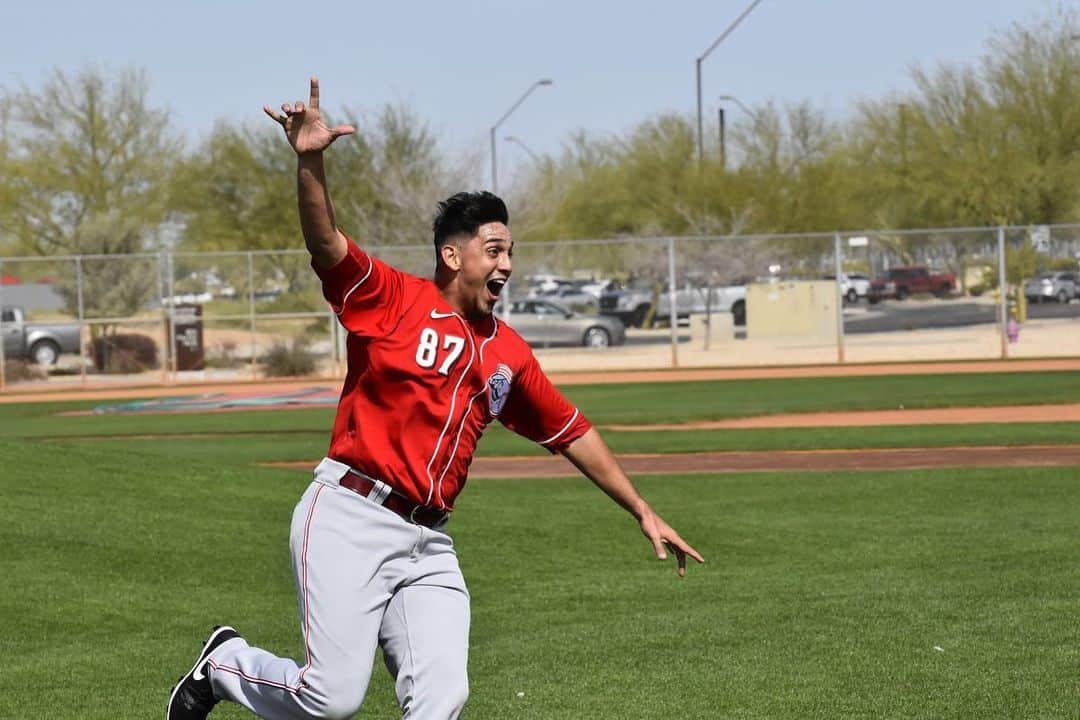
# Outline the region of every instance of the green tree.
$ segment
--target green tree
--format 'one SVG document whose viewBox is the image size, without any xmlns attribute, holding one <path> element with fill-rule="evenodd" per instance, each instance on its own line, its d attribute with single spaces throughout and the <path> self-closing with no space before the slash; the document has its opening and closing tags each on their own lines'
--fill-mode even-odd
<svg viewBox="0 0 1080 720">
<path fill-rule="evenodd" d="M 72 74 L 56 69 L 42 87 L 4 93 L 2 105 L 13 108 L 0 159 L 5 168 L 0 185 L 0 230 L 19 252 L 40 255 L 77 254 L 125 254 L 155 249 L 168 214 L 167 189 L 169 175 L 181 153 L 181 141 L 171 130 L 166 112 L 149 105 L 147 77 L 133 68 L 112 75 L 90 66 Z M 84 272 L 84 304 L 88 314 L 104 317 L 132 315 L 144 308 L 159 286 L 156 277 L 137 263 L 98 263 Z M 60 287 L 73 313 L 76 295 L 73 281 L 64 281 Z"/>
<path fill-rule="evenodd" d="M 1006 144 L 1023 160 L 1013 170 L 1016 181 L 1019 221 L 1026 224 L 1052 223 L 1075 220 L 1080 211 L 1080 38 L 1080 10 L 1060 8 L 1047 17 L 1028 26 L 1016 24 L 991 41 L 989 52 L 983 60 L 982 69 L 993 103 L 1007 130 L 999 146 Z"/>
<path fill-rule="evenodd" d="M 10 180 L 14 175 L 15 171 L 13 152 L 11 141 L 10 124 L 11 107 L 3 102 L 0 106 L 0 178 L 7 178 L 8 180 L 0 179 L 0 255 L 13 254 L 18 251 L 17 241 L 11 233 L 11 224 L 10 220 L 15 206 L 15 194 L 13 184 Z"/>
<path fill-rule="evenodd" d="M 188 158 L 173 185 L 174 205 L 182 211 L 185 249 L 224 251 L 302 249 L 296 200 L 295 155 L 272 123 L 238 128 L 219 122 L 196 154 Z M 359 132 L 336 143 L 327 158 L 327 172 L 340 226 L 369 248 L 424 243 L 430 239 L 430 224 L 437 202 L 464 185 L 465 171 L 453 167 L 442 154 L 432 134 L 413 112 L 399 106 L 385 106 L 369 122 L 359 123 Z M 290 294 L 315 286 L 306 258 L 283 254 L 261 255 L 261 285 L 271 281 Z M 313 308 L 321 304 L 317 293 L 309 292 L 305 302 Z"/>
</svg>

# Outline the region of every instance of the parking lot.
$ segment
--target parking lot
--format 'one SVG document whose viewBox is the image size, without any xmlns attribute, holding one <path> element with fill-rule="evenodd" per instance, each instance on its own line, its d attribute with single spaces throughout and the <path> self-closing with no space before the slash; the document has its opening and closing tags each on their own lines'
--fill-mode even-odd
<svg viewBox="0 0 1080 720">
<path fill-rule="evenodd" d="M 952 328 L 994 323 L 998 321 L 999 305 L 990 298 L 965 299 L 887 300 L 872 306 L 863 302 L 846 306 L 844 312 L 844 330 L 846 334 L 873 333 L 929 329 Z M 1027 310 L 1029 320 L 1080 318 L 1080 301 L 1062 304 L 1054 302 L 1029 304 Z"/>
</svg>

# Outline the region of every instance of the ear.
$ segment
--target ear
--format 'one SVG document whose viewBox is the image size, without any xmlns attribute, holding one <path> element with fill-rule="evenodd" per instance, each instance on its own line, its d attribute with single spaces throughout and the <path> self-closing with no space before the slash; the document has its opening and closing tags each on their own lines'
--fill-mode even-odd
<svg viewBox="0 0 1080 720">
<path fill-rule="evenodd" d="M 457 243 L 451 242 L 446 242 L 440 249 L 440 255 L 444 265 L 449 269 L 455 272 L 461 270 L 461 249 Z"/>
</svg>

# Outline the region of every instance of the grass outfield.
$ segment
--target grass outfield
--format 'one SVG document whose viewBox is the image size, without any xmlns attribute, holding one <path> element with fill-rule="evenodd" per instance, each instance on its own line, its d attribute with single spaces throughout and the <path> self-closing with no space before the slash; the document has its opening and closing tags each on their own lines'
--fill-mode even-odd
<svg viewBox="0 0 1080 720">
<path fill-rule="evenodd" d="M 997 424 L 844 428 L 822 428 L 632 432 L 605 432 L 604 437 L 616 453 L 678 453 L 683 452 L 903 448 L 976 446 L 1072 445 L 1080 442 L 1080 423 L 1039 423 L 1035 424 Z M 270 433 L 234 436 L 186 437 L 148 434 L 138 438 L 49 440 L 46 446 L 77 444 L 114 448 L 134 454 L 170 455 L 179 460 L 194 458 L 252 462 L 314 461 L 324 456 L 329 440 L 329 428 L 284 435 Z M 477 456 L 511 456 L 548 455 L 547 451 L 498 426 L 494 426 L 481 438 Z"/>
<path fill-rule="evenodd" d="M 656 563 L 631 520 L 584 480 L 474 481 L 460 502 L 452 527 L 473 599 L 470 718 L 614 718 L 1073 717 L 1080 702 L 1080 637 L 1075 615 L 1080 586 L 1079 469 L 931 471 L 640 478 L 641 489 L 710 560 L 679 581 L 671 564 Z M 286 543 L 290 513 L 308 478 L 304 474 L 194 456 L 180 463 L 171 454 L 109 445 L 0 441 L 3 472 L 0 540 L 8 550 L 0 561 L 5 669 L 0 675 L 0 717 L 104 719 L 160 716 L 171 682 L 186 668 L 210 624 L 228 620 L 261 646 L 294 657 L 301 651 Z M 378 664 L 362 718 L 397 718 L 390 679 Z M 236 707 L 222 706 L 213 718 L 250 718 Z"/>
<path fill-rule="evenodd" d="M 1075 620 L 1080 587 L 1080 468 L 640 477 L 636 482 L 655 505 L 710 561 L 679 582 L 671 565 L 657 563 L 631 520 L 584 480 L 471 481 L 451 525 L 473 597 L 470 718 L 602 718 L 1075 717 L 1080 701 L 1080 631 Z M 96 406 L 85 403 L 0 405 L 0 522 L 4 671 L 0 673 L 0 718 L 159 718 L 171 684 L 188 665 L 211 623 L 229 621 L 262 647 L 297 657 L 301 649 L 287 548 L 289 516 L 309 476 L 258 466 L 261 460 L 311 460 L 326 451 L 331 410 L 111 417 L 55 417 L 56 411 Z M 708 419 L 782 411 L 914 407 L 1080 402 L 1080 373 L 1033 374 L 751 381 L 567 388 L 568 394 L 598 423 Z M 1077 443 L 1080 423 L 624 433 L 605 434 L 619 452 Z M 392 684 L 378 663 L 362 718 L 397 718 Z M 496 427 L 481 441 L 482 454 L 543 452 Z M 212 718 L 251 717 L 224 705 Z M 149 434 L 149 440 L 87 438 Z"/>
<path fill-rule="evenodd" d="M 635 424 L 672 423 L 795 412 L 896 409 L 901 403 L 907 409 L 949 407 L 1045 404 L 1080 402 L 1080 372 L 1049 372 L 834 378 L 804 378 L 568 386 L 562 388 L 569 399 L 580 407 L 595 424 Z M 84 417 L 56 417 L 58 411 L 87 410 L 106 403 L 98 401 L 0 405 L 0 437 L 30 437 L 85 434 L 94 435 L 151 432 L 229 432 L 244 428 L 267 432 L 328 431 L 333 417 L 330 409 L 159 415 L 115 415 Z M 1046 421 L 1053 421 L 1051 407 Z"/>
</svg>

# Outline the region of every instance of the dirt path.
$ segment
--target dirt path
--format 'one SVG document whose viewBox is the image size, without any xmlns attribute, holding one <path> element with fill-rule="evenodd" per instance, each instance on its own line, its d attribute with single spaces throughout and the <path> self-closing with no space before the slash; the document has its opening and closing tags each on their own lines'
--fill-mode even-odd
<svg viewBox="0 0 1080 720">
<path fill-rule="evenodd" d="M 1080 466 L 1080 445 L 1065 446 L 971 447 L 751 452 L 716 452 L 685 454 L 620 454 L 618 460 L 630 475 L 797 471 L 886 470 L 961 467 L 1047 467 Z M 575 477 L 581 474 L 562 456 L 476 458 L 470 469 L 469 478 L 520 478 Z M 267 466 L 310 471 L 316 461 L 289 463 L 266 463 Z"/>
<path fill-rule="evenodd" d="M 954 362 L 899 363 L 770 367 L 550 373 L 550 377 L 557 385 L 651 382 L 661 382 L 783 378 L 838 377 L 965 373 L 1023 372 L 1080 371 L 1080 358 L 1058 359 Z M 0 393 L 0 403 L 51 402 L 70 400 L 129 399 L 192 395 L 210 392 L 251 392 L 284 393 L 314 386 L 340 387 L 341 380 L 332 378 L 312 378 L 298 381 L 265 381 L 155 385 L 134 388 L 90 387 L 84 389 L 68 387 L 60 388 L 51 387 L 46 383 L 10 386 Z"/>
<path fill-rule="evenodd" d="M 984 424 L 1058 422 L 1080 422 L 1080 404 L 1056 404 L 1050 405 L 932 408 L 928 409 L 904 409 L 877 411 L 826 412 L 783 414 L 677 424 L 629 425 L 605 425 L 604 429 L 627 432 L 648 431 L 672 431 L 704 429 L 804 428 L 813 427 L 857 427 L 913 425 Z"/>
</svg>

